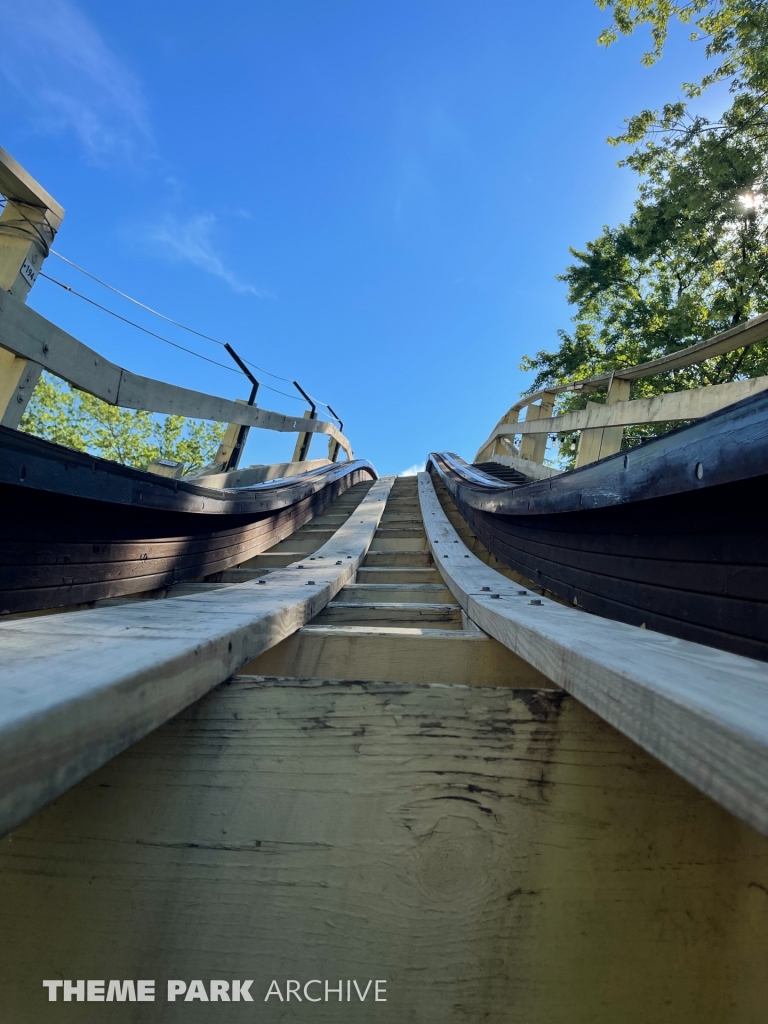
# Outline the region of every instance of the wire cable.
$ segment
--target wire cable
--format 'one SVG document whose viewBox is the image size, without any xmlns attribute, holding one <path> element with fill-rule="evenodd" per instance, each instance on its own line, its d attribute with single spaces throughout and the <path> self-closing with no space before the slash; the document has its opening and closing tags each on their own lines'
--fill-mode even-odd
<svg viewBox="0 0 768 1024">
<path fill-rule="evenodd" d="M 79 272 L 83 274 L 102 286 L 150 313 L 177 327 L 222 347 L 226 348 L 226 343 L 171 318 L 150 307 L 93 274 L 51 248 L 50 253 Z M 253 368 L 273 378 L 292 384 L 294 380 L 274 373 L 247 359 L 243 361 Z M 297 401 L 302 401 L 293 395 L 289 395 L 277 389 L 271 388 L 269 389 Z M 318 404 L 330 410 L 328 403 L 314 398 L 311 399 Z M 264 387 L 269 387 L 266 383 Z"/>
<path fill-rule="evenodd" d="M 70 286 L 40 271 L 39 275 L 86 302 L 127 324 L 161 341 L 211 364 L 218 366 L 230 372 L 238 374 L 241 372 L 231 366 L 212 359 L 156 333 L 128 319 L 78 292 Z M 263 383 L 262 386 L 273 392 L 296 401 L 302 400 Z"/>
<path fill-rule="evenodd" d="M 130 296 L 86 270 L 51 248 L 50 253 L 99 284 L 154 315 L 205 340 L 209 341 L 224 348 L 226 344 L 218 339 L 198 331 L 165 315 Z M 243 361 L 254 368 L 276 379 L 292 383 L 291 379 L 275 374 L 256 364 L 247 359 Z"/>
<path fill-rule="evenodd" d="M 90 304 L 129 325 L 147 334 L 172 346 L 207 362 L 225 369 L 230 372 L 239 373 L 234 367 L 221 363 L 166 338 L 126 318 L 76 291 L 68 285 L 40 271 L 38 276 L 42 277 Z"/>
<path fill-rule="evenodd" d="M 44 257 L 52 254 L 62 261 L 109 290 L 163 320 L 226 349 L 226 343 L 200 332 L 153 309 L 99 278 L 51 248 L 47 240 L 37 225 L 17 206 L 18 213 L 34 230 L 44 250 Z M 39 271 L 41 276 L 94 306 L 131 326 L 176 348 L 212 364 L 237 373 L 231 366 L 223 364 L 151 331 L 90 299 L 69 286 Z M 291 379 L 273 373 L 245 358 L 244 362 L 255 369 L 273 378 L 293 384 Z M 266 384 L 262 385 L 269 390 L 295 401 L 303 400 Z M 23 229 L 12 225 L 0 225 L 0 230 L 15 230 L 23 234 Z M 330 410 L 330 406 L 324 401 L 312 398 L 313 402 Z M 8 201 L 6 197 L 0 197 L 0 206 L 4 207 Z M 331 414 L 338 419 L 335 413 Z"/>
</svg>

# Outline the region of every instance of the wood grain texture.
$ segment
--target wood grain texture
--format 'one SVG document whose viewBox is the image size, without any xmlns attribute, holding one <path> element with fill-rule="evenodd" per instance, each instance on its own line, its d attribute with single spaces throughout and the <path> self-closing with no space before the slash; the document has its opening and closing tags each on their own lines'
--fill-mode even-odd
<svg viewBox="0 0 768 1024">
<path fill-rule="evenodd" d="M 429 683 L 472 686 L 533 686 L 543 688 L 552 686 L 548 679 L 528 662 L 486 634 L 453 630 L 398 626 L 333 626 L 312 624 L 306 626 L 244 667 L 243 671 L 260 674 L 321 677 L 348 680 Z"/>
<path fill-rule="evenodd" d="M 768 844 L 567 695 L 527 690 L 351 683 L 316 680 L 239 678 L 227 683 L 104 767 L 0 843 L 0 975 L 4 1011 L 12 1024 L 161 1024 L 313 1021 L 330 1024 L 750 1024 L 762 1020 L 768 992 L 764 955 L 768 938 Z M 253 978 L 254 1004 L 46 1004 L 43 978 Z M 272 978 L 387 978 L 387 1003 L 264 1004 L 263 999 Z"/>
<path fill-rule="evenodd" d="M 532 605 L 531 594 L 486 566 L 466 549 L 441 508 L 428 473 L 418 474 L 427 539 L 435 555 L 435 563 L 455 597 L 470 618 L 490 634 L 726 808 L 761 831 L 768 834 L 768 667 L 763 663 L 580 612 L 541 597 Z"/>
<path fill-rule="evenodd" d="M 353 516 L 315 555 L 318 561 L 294 565 L 271 575 L 265 585 L 255 581 L 229 585 L 203 594 L 0 623 L 0 831 L 8 830 L 114 755 L 168 719 L 270 646 L 279 643 L 318 613 L 353 576 L 375 532 L 393 480 L 386 477 L 373 485 Z"/>
</svg>

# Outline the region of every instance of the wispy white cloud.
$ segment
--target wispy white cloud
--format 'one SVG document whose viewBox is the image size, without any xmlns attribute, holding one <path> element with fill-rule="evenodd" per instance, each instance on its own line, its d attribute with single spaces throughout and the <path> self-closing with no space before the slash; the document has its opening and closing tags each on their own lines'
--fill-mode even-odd
<svg viewBox="0 0 768 1024">
<path fill-rule="evenodd" d="M 15 90 L 19 100 L 31 111 L 36 130 L 48 134 L 74 132 L 92 163 L 105 164 L 119 160 L 132 162 L 154 151 L 154 146 L 142 89 L 137 78 L 110 49 L 89 18 L 70 0 L 37 0 L 33 3 L 20 3 L 16 0 L 0 0 L 0 22 L 3 39 L 0 73 Z"/>
<path fill-rule="evenodd" d="M 405 469 L 398 474 L 400 476 L 415 476 L 419 473 L 425 471 L 427 463 L 423 462 L 422 463 L 413 465 Z"/>
<path fill-rule="evenodd" d="M 146 238 L 157 252 L 174 262 L 187 262 L 210 274 L 223 280 L 238 292 L 252 294 L 260 298 L 274 298 L 271 293 L 244 281 L 229 268 L 216 250 L 214 236 L 217 219 L 212 213 L 201 213 L 184 220 L 169 215 L 159 224 L 152 227 L 146 232 Z"/>
</svg>

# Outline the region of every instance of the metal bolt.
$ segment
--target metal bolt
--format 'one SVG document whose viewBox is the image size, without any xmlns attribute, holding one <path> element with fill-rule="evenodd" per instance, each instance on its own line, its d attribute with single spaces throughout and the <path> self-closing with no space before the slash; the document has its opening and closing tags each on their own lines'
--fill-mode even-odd
<svg viewBox="0 0 768 1024">
<path fill-rule="evenodd" d="M 316 581 L 312 580 L 308 580 L 306 585 L 314 585 Z"/>
<path fill-rule="evenodd" d="M 518 590 L 517 593 L 518 595 L 522 595 L 523 596 L 527 594 L 527 591 L 525 590 Z"/>
<path fill-rule="evenodd" d="M 342 561 L 340 560 L 338 560 L 334 563 L 337 565 L 341 565 L 342 563 Z"/>
<path fill-rule="evenodd" d="M 489 596 L 493 599 L 499 599 L 501 595 L 497 593 L 493 594 L 492 594 Z"/>
<path fill-rule="evenodd" d="M 704 472 L 703 462 L 697 462 L 695 469 L 695 474 L 697 479 L 700 480 L 703 478 Z"/>
<path fill-rule="evenodd" d="M 258 584 L 266 584 L 266 580 L 262 579 L 258 579 Z"/>
<path fill-rule="evenodd" d="M 532 599 L 529 604 L 536 606 L 540 606 L 542 605 L 542 601 L 538 599 Z"/>
<path fill-rule="evenodd" d="M 299 568 L 301 569 L 305 567 L 304 566 L 303 564 L 299 564 L 298 567 Z"/>
<path fill-rule="evenodd" d="M 488 586 L 482 586 L 481 589 L 483 591 L 490 591 L 491 588 Z"/>
</svg>

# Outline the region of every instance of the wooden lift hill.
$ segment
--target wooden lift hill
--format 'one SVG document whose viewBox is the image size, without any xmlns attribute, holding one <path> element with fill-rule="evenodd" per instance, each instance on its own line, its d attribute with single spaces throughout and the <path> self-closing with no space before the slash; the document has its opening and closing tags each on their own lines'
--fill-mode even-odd
<svg viewBox="0 0 768 1024">
<path fill-rule="evenodd" d="M 336 426 L 309 412 L 293 417 L 157 381 L 116 366 L 25 304 L 65 211 L 1 149 L 0 190 L 7 200 L 0 221 L 0 675 L 0 1020 L 21 1024 L 156 1024 L 309 1020 L 329 1024 L 753 1024 L 764 1019 L 768 994 L 768 653 L 765 501 L 768 476 L 768 400 L 764 378 L 633 402 L 631 382 L 768 338 L 768 316 L 623 375 L 573 384 L 596 393 L 583 412 L 554 416 L 555 389 L 515 403 L 470 463 L 437 450 L 417 477 L 379 477 Z M 205 418 L 230 424 L 214 463 L 195 475 L 162 461 L 141 472 L 34 438 L 17 429 L 42 368 L 115 406 Z M 240 468 L 245 427 L 297 433 L 291 463 Z M 80 1000 L 77 979 L 156 979 L 155 1001 Z M 577 469 L 561 474 L 543 465 L 547 433 L 580 432 Z M 620 450 L 624 425 L 677 420 L 687 425 L 634 449 Z M 248 979 L 252 1000 L 209 1001 Z M 180 979 L 193 999 L 167 999 L 166 982 Z M 328 457 L 308 459 L 316 434 L 328 439 Z M 345 996 L 378 979 L 380 999 Z M 264 1002 L 274 980 L 282 993 Z"/>
</svg>

